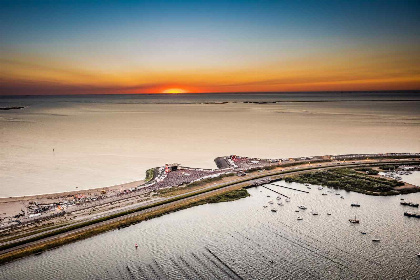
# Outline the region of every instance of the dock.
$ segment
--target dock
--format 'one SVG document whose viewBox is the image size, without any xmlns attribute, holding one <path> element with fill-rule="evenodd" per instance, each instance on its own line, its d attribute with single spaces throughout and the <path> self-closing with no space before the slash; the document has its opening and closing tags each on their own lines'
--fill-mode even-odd
<svg viewBox="0 0 420 280">
<path fill-rule="evenodd" d="M 273 184 L 270 185 L 278 186 L 279 187 L 288 189 L 297 191 L 305 193 L 310 193 L 307 191 L 297 189 L 284 186 Z"/>
<path fill-rule="evenodd" d="M 287 198 L 291 198 L 287 196 L 286 195 L 282 194 L 281 193 L 271 189 L 265 186 L 261 186 L 269 190 L 282 196 Z"/>
</svg>

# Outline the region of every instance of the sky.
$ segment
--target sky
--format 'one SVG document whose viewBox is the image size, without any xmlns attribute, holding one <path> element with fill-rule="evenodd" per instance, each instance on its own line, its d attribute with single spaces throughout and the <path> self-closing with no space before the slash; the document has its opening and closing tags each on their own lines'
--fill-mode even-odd
<svg viewBox="0 0 420 280">
<path fill-rule="evenodd" d="M 257 92 L 324 91 L 420 90 L 420 1 L 357 1 L 298 1 L 117 1 L 4 1 L 0 2 L 0 95 L 161 93 L 194 92 Z"/>
</svg>

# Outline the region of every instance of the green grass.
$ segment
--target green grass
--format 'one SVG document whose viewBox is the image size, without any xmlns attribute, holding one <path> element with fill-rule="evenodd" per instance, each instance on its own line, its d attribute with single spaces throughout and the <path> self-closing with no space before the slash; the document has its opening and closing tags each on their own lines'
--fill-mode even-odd
<svg viewBox="0 0 420 280">
<path fill-rule="evenodd" d="M 246 189 L 238 189 L 240 190 L 235 190 L 222 194 L 205 199 L 198 202 L 193 205 L 193 206 L 211 203 L 215 203 L 226 202 L 237 200 L 243 198 L 249 197 L 250 195 Z"/>
<path fill-rule="evenodd" d="M 284 181 L 289 182 L 305 183 L 325 186 L 339 189 L 343 189 L 371 195 L 394 195 L 402 193 L 414 192 L 418 192 L 420 189 L 414 189 L 396 190 L 393 188 L 404 185 L 405 183 L 394 180 L 390 180 L 382 178 L 378 178 L 356 172 L 355 170 L 348 168 L 337 168 L 333 169 L 320 171 L 300 174 L 298 175 L 286 177 Z"/>
<path fill-rule="evenodd" d="M 148 182 L 154 179 L 155 177 L 155 169 L 157 168 L 151 168 L 147 170 L 146 173 L 145 182 Z"/>
<path fill-rule="evenodd" d="M 379 173 L 380 172 L 371 168 L 363 167 L 365 168 L 357 168 L 354 170 L 358 171 L 363 172 L 368 175 L 378 175 Z"/>
</svg>

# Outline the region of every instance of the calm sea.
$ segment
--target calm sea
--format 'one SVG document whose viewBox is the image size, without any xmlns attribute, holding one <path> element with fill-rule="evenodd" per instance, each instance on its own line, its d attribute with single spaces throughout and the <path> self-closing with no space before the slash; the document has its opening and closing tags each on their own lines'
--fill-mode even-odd
<svg viewBox="0 0 420 280">
<path fill-rule="evenodd" d="M 366 93 L 337 93 L 287 93 L 145 95 L 50 96 L 0 97 L 0 107 L 15 106 L 27 106 L 21 110 L 0 111 L 0 197 L 5 197 L 58 192 L 107 186 L 142 179 L 148 168 L 174 162 L 187 166 L 210 168 L 216 168 L 213 159 L 218 156 L 234 154 L 253 157 L 274 158 L 330 154 L 400 152 L 420 152 L 420 94 L 404 92 Z M 280 102 L 267 104 L 243 103 L 248 101 L 255 102 Z M 211 102 L 229 102 L 226 104 L 201 104 Z"/>
</svg>

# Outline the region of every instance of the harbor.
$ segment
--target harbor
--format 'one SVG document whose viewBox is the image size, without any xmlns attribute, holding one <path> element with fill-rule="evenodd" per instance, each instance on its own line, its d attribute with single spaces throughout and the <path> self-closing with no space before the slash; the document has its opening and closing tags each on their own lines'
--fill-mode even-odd
<svg viewBox="0 0 420 280">
<path fill-rule="evenodd" d="M 307 279 L 313 278 L 346 279 L 352 278 L 379 279 L 415 279 L 419 259 L 417 255 L 420 244 L 418 238 L 418 220 L 404 215 L 408 208 L 400 205 L 401 197 L 406 201 L 420 201 L 419 193 L 385 197 L 369 196 L 353 192 L 339 191 L 346 199 L 334 195 L 322 196 L 323 191 L 338 192 L 328 187 L 318 191 L 318 186 L 312 184 L 308 194 L 291 189 L 308 190 L 305 184 L 281 182 L 275 183 L 288 188 L 278 188 L 282 194 L 290 197 L 290 201 L 282 206 L 261 207 L 271 200 L 276 201 L 277 194 L 261 185 L 247 189 L 251 196 L 233 202 L 202 205 L 160 217 L 118 230 L 105 233 L 82 241 L 3 265 L 0 274 L 3 279 L 41 277 L 48 280 L 56 277 L 79 279 L 75 274 L 76 267 L 83 267 L 90 279 L 131 279 L 170 278 L 176 274 L 181 280 L 200 277 L 244 279 L 267 279 L 273 272 L 282 278 Z M 50 263 L 37 273 L 30 272 L 30 268 L 45 262 Z M 353 225 L 349 220 L 356 216 L 360 223 Z M 359 203 L 361 207 L 350 207 L 352 201 Z M 301 210 L 298 206 L 304 206 L 307 210 Z M 56 270 L 64 265 L 66 269 Z M 272 212 L 272 207 L 278 211 Z M 280 201 L 287 199 L 283 196 Z"/>
</svg>

